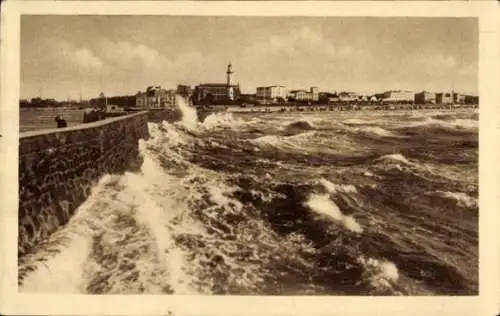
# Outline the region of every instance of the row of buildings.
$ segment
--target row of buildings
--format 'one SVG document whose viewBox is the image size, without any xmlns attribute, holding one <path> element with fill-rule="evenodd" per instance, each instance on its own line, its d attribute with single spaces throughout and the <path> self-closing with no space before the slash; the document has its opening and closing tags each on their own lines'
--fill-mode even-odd
<svg viewBox="0 0 500 316">
<path fill-rule="evenodd" d="M 138 91 L 135 95 L 119 96 L 107 97 L 102 93 L 96 98 L 89 100 L 90 106 L 98 108 L 112 107 L 125 108 L 145 108 L 149 109 L 172 108 L 176 107 L 177 97 L 179 95 L 185 97 L 184 86 L 180 86 L 176 89 L 165 89 L 158 85 L 146 87 L 145 91 Z"/>
<path fill-rule="evenodd" d="M 321 95 L 321 101 L 329 103 L 343 102 L 341 103 L 358 102 L 385 103 L 414 104 L 477 104 L 478 100 L 475 96 L 461 94 L 453 91 L 449 92 L 438 92 L 438 93 L 426 91 L 416 93 L 408 90 L 391 90 L 383 93 L 368 95 L 364 95 L 352 92 L 343 92 L 331 94 L 325 93 Z"/>
<path fill-rule="evenodd" d="M 126 108 L 145 108 L 152 109 L 176 107 L 177 97 L 181 96 L 189 100 L 195 105 L 206 106 L 210 105 L 279 104 L 288 103 L 324 104 L 347 103 L 389 103 L 412 104 L 478 104 L 478 97 L 460 94 L 453 91 L 436 93 L 425 91 L 416 93 L 406 90 L 393 90 L 371 95 L 365 95 L 352 92 L 320 92 L 318 87 L 313 86 L 308 89 L 288 90 L 286 86 L 277 85 L 256 87 L 256 93 L 242 94 L 239 83 L 234 85 L 232 77 L 233 73 L 232 66 L 229 62 L 226 71 L 226 80 L 222 83 L 207 83 L 199 84 L 192 88 L 186 85 L 178 85 L 177 89 L 164 89 L 158 85 L 147 87 L 145 91 L 139 91 L 135 95 L 107 98 L 102 95 L 98 98 L 90 101 L 92 105 L 102 107 L 110 104 Z"/>
<path fill-rule="evenodd" d="M 234 84 L 232 76 L 233 74 L 232 65 L 228 64 L 226 72 L 226 83 L 206 83 L 195 86 L 192 92 L 191 97 L 194 105 L 207 105 L 220 104 L 231 105 L 229 104 L 256 103 L 266 104 L 275 103 L 281 103 L 289 101 L 296 101 L 319 102 L 319 91 L 318 87 L 312 87 L 308 90 L 293 90 L 289 91 L 285 86 L 267 86 L 257 87 L 255 94 L 242 94 L 239 84 Z"/>
<path fill-rule="evenodd" d="M 293 90 L 289 91 L 283 86 L 269 86 L 267 87 L 257 87 L 255 95 L 244 95 L 246 101 L 252 101 L 257 104 L 265 104 L 280 103 L 288 101 L 291 102 L 303 102 L 327 104 L 342 103 L 390 103 L 413 104 L 477 104 L 478 98 L 475 96 L 461 94 L 453 91 L 449 92 L 439 92 L 437 93 L 426 91 L 416 93 L 411 91 L 403 90 L 393 90 L 371 95 L 365 95 L 354 92 L 338 92 L 333 93 L 325 92 L 319 92 L 318 87 L 311 87 L 309 91 L 303 90 Z"/>
<path fill-rule="evenodd" d="M 176 98 L 177 90 L 170 90 L 162 89 L 160 85 L 153 86 L 147 87 L 146 91 L 143 92 L 139 91 L 135 96 L 135 107 L 140 108 L 148 108 L 152 109 L 156 108 L 175 107 L 176 103 Z"/>
<path fill-rule="evenodd" d="M 288 91 L 286 87 L 282 86 L 266 86 L 262 87 L 256 87 L 256 99 L 264 103 L 268 102 L 273 103 L 279 101 L 311 101 L 315 102 L 319 101 L 319 91 L 318 87 L 312 87 L 308 90 L 294 90 Z"/>
</svg>

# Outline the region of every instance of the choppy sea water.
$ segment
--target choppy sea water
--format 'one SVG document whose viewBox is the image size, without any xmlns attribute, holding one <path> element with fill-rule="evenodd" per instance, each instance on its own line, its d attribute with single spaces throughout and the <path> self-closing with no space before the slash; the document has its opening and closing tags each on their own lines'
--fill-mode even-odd
<svg viewBox="0 0 500 316">
<path fill-rule="evenodd" d="M 441 111 L 274 113 L 254 115 L 219 113 L 207 117 L 203 123 L 195 122 L 192 112 L 187 111 L 183 121 L 175 123 L 149 124 L 151 138 L 139 144 L 144 160 L 141 172 L 104 176 L 68 224 L 50 237 L 33 253 L 22 258 L 19 264 L 20 291 L 104 294 L 155 294 L 327 295 L 477 295 L 478 288 L 478 113 L 472 110 L 457 112 Z"/>
</svg>

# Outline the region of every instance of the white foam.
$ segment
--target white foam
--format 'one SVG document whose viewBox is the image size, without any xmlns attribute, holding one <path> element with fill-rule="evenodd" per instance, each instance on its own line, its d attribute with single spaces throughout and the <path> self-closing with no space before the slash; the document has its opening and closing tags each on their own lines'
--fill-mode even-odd
<svg viewBox="0 0 500 316">
<path fill-rule="evenodd" d="M 76 210 L 74 215 L 64 227 L 49 237 L 50 248 L 54 248 L 58 250 L 55 254 L 47 253 L 42 249 L 37 253 L 33 253 L 31 262 L 32 264 L 36 262 L 34 271 L 26 275 L 19 289 L 24 292 L 55 293 L 81 293 L 85 291 L 85 284 L 86 280 L 83 272 L 87 258 L 91 251 L 91 247 L 94 227 L 103 227 L 105 224 L 96 219 L 92 213 L 92 209 L 97 201 L 93 197 L 100 194 L 105 191 L 107 186 L 117 182 L 120 178 L 117 176 L 106 175 L 100 179 L 99 183 L 93 188 L 90 197 Z M 43 263 L 39 262 L 43 257 L 46 261 Z"/>
<path fill-rule="evenodd" d="M 165 128 L 167 132 L 166 136 L 165 133 L 155 133 L 154 136 L 155 137 L 160 140 L 162 144 L 167 143 L 170 145 L 174 145 L 186 144 L 187 142 L 187 138 L 185 134 L 181 134 L 175 126 L 165 121 L 161 123 L 164 129 Z"/>
<path fill-rule="evenodd" d="M 318 181 L 331 193 L 336 193 L 340 192 L 345 193 L 356 193 L 358 192 L 355 186 L 353 185 L 339 184 L 335 184 L 323 178 Z"/>
<path fill-rule="evenodd" d="M 378 160 L 391 160 L 401 162 L 405 164 L 409 165 L 413 164 L 403 155 L 398 153 L 399 154 L 395 154 L 385 155 L 379 158 Z"/>
<path fill-rule="evenodd" d="M 315 131 L 309 131 L 307 132 L 301 133 L 293 135 L 286 137 L 286 139 L 291 140 L 299 140 L 297 141 L 303 140 L 307 140 L 316 135 L 318 133 Z"/>
<path fill-rule="evenodd" d="M 438 191 L 437 191 L 436 194 L 445 198 L 451 199 L 457 202 L 457 204 L 463 207 L 472 208 L 477 208 L 478 206 L 478 202 L 476 198 L 472 197 L 465 193 L 461 192 Z"/>
<path fill-rule="evenodd" d="M 252 142 L 254 142 L 262 144 L 266 144 L 274 146 L 278 146 L 282 144 L 283 140 L 283 137 L 274 135 L 266 135 L 253 139 Z"/>
<path fill-rule="evenodd" d="M 344 216 L 342 220 L 343 220 L 343 223 L 346 228 L 354 232 L 359 233 L 363 232 L 363 230 L 359 223 L 351 216 L 350 215 L 348 216 Z"/>
<path fill-rule="evenodd" d="M 354 232 L 359 233 L 363 231 L 362 227 L 356 221 L 352 216 L 345 216 L 334 202 L 330 200 L 328 195 L 322 195 L 312 194 L 306 203 L 309 208 L 318 214 L 325 215 L 334 220 L 343 224 L 344 227 Z"/>
<path fill-rule="evenodd" d="M 212 129 L 218 127 L 235 127 L 239 125 L 244 124 L 245 122 L 241 120 L 235 119 L 232 113 L 226 112 L 215 112 L 217 113 L 212 113 L 208 116 L 205 119 L 201 125 L 207 129 Z"/>
<path fill-rule="evenodd" d="M 60 293 L 71 294 L 83 293 L 84 287 L 83 267 L 87 256 L 90 252 L 91 236 L 87 234 L 67 234 L 70 241 L 61 251 L 58 255 L 48 259 L 43 265 L 38 265 L 35 271 L 27 275 L 20 288 L 22 292 Z"/>
<path fill-rule="evenodd" d="M 264 192 L 256 190 L 250 190 L 250 193 L 254 196 L 259 197 L 262 201 L 266 202 L 270 202 L 271 201 L 275 198 L 285 199 L 286 197 L 286 195 L 281 193 L 274 193 Z"/>
<path fill-rule="evenodd" d="M 353 119 L 348 119 L 343 121 L 344 124 L 353 125 L 357 125 L 370 124 L 373 122 L 369 122 L 364 120 L 352 118 Z"/>
<path fill-rule="evenodd" d="M 210 141 L 210 145 L 216 147 L 228 149 L 229 147 L 216 141 Z"/>
<path fill-rule="evenodd" d="M 150 156 L 144 153 L 144 161 L 141 169 L 142 174 L 127 173 L 125 177 L 126 189 L 120 193 L 127 199 L 126 204 L 133 207 L 136 211 L 134 216 L 137 221 L 148 228 L 152 235 L 158 258 L 165 269 L 168 278 L 167 282 L 176 294 L 192 294 L 197 293 L 190 285 L 192 280 L 185 271 L 186 263 L 183 250 L 176 246 L 172 235 L 176 233 L 169 224 L 171 220 L 188 212 L 188 206 L 186 200 L 188 194 L 183 188 L 179 179 L 165 173 Z M 150 272 L 156 268 L 149 267 Z M 153 280 L 145 280 L 150 282 Z"/>
<path fill-rule="evenodd" d="M 195 129 L 198 125 L 198 117 L 195 109 L 189 105 L 187 104 L 186 99 L 181 96 L 177 95 L 176 96 L 176 103 L 178 106 L 182 114 L 182 118 L 181 121 L 182 125 L 191 130 Z"/>
<path fill-rule="evenodd" d="M 185 133 L 173 124 L 164 121 L 158 124 L 153 123 L 149 123 L 148 125 L 150 137 L 147 141 L 141 140 L 144 145 L 151 145 L 159 147 L 163 147 L 166 145 L 169 147 L 174 147 L 188 144 L 192 138 L 189 134 Z"/>
<path fill-rule="evenodd" d="M 469 129 L 474 129 L 478 128 L 478 120 L 468 119 L 457 119 L 450 123 L 456 127 L 460 128 Z"/>
<path fill-rule="evenodd" d="M 396 266 L 393 262 L 371 258 L 367 260 L 362 256 L 358 258 L 358 262 L 362 264 L 364 268 L 363 279 L 368 281 L 376 289 L 383 290 L 392 288 L 392 284 L 398 280 L 399 276 L 399 272 Z"/>
<path fill-rule="evenodd" d="M 385 129 L 377 126 L 375 127 L 370 126 L 366 126 L 366 127 L 355 128 L 354 130 L 358 132 L 370 133 L 373 134 L 384 137 L 397 137 L 397 135 L 392 132 Z"/>
<path fill-rule="evenodd" d="M 436 125 L 452 129 L 474 129 L 478 128 L 478 121 L 471 119 L 456 119 L 450 122 L 430 117 L 427 117 L 424 121 L 413 122 L 408 126 L 412 127 L 417 126 Z"/>
<path fill-rule="evenodd" d="M 208 189 L 209 192 L 213 201 L 220 205 L 221 205 L 227 208 L 230 206 L 228 205 L 234 205 L 234 207 L 237 211 L 241 211 L 241 210 L 243 206 L 238 200 L 232 199 L 226 196 L 234 189 L 220 183 L 216 186 L 209 186 Z"/>
<path fill-rule="evenodd" d="M 271 135 L 267 135 L 256 138 L 250 141 L 254 143 L 269 145 L 280 148 L 286 147 L 291 148 L 301 148 L 299 147 L 303 142 L 307 141 L 316 134 L 316 131 L 309 131 L 307 132 L 298 134 L 286 137 L 285 136 Z"/>
</svg>

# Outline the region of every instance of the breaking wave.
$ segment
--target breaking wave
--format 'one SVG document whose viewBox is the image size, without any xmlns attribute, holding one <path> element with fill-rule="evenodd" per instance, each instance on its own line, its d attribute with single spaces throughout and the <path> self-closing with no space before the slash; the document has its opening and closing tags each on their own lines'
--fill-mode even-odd
<svg viewBox="0 0 500 316">
<path fill-rule="evenodd" d="M 397 268 L 393 262 L 383 260 L 379 260 L 371 258 L 366 259 L 363 257 L 359 257 L 358 259 L 360 263 L 364 266 L 365 270 L 362 282 L 369 282 L 371 286 L 377 290 L 382 292 L 387 291 L 391 291 L 394 285 L 398 280 L 399 276 L 399 272 Z M 393 294 L 401 294 L 399 291 Z"/>
<path fill-rule="evenodd" d="M 369 125 L 374 123 L 366 120 L 359 119 L 353 118 L 352 119 L 348 119 L 343 121 L 342 123 L 348 125 Z"/>
<path fill-rule="evenodd" d="M 343 226 L 349 230 L 360 234 L 363 230 L 361 227 L 352 216 L 345 216 L 341 211 L 337 205 L 330 200 L 328 195 L 319 195 L 313 194 L 306 203 L 307 206 L 316 213 L 328 216 L 330 218 L 343 224 Z"/>
<path fill-rule="evenodd" d="M 472 197 L 465 193 L 461 192 L 436 191 L 436 195 L 449 199 L 453 200 L 459 205 L 463 207 L 470 208 L 478 208 L 478 202 L 476 198 Z"/>
<path fill-rule="evenodd" d="M 412 165 L 412 164 L 404 155 L 397 153 L 398 154 L 393 154 L 385 155 L 379 158 L 378 159 L 378 160 L 385 161 L 399 162 L 408 165 Z"/>
<path fill-rule="evenodd" d="M 375 126 L 375 127 L 370 126 L 366 126 L 364 127 L 354 128 L 353 131 L 368 134 L 372 134 L 383 137 L 401 137 L 390 131 L 380 127 Z"/>
<path fill-rule="evenodd" d="M 478 121 L 470 119 L 456 119 L 449 121 L 447 121 L 430 117 L 426 117 L 425 120 L 421 121 L 414 122 L 409 125 L 411 127 L 425 126 L 430 127 L 434 127 L 452 129 L 459 129 L 457 130 L 463 129 L 467 130 L 468 129 L 478 129 Z"/>
<path fill-rule="evenodd" d="M 289 136 L 273 135 L 267 135 L 256 138 L 252 140 L 253 143 L 270 145 L 272 146 L 286 148 L 300 148 L 303 143 L 315 135 L 315 131 L 310 131 L 308 132 L 301 133 Z"/>
<path fill-rule="evenodd" d="M 447 127 L 424 136 L 407 133 L 405 138 L 392 137 L 404 132 L 400 127 L 416 124 L 411 113 L 388 125 L 393 119 L 388 115 L 345 117 L 333 112 L 309 119 L 299 114 L 287 114 L 287 123 L 282 126 L 280 113 L 251 117 L 225 113 L 210 114 L 202 124 L 194 119 L 189 109 L 181 122 L 155 124 L 149 122 L 150 139 L 140 142 L 140 152 L 144 159 L 140 172 L 104 176 L 94 188 L 88 200 L 80 206 L 69 223 L 44 241 L 35 252 L 22 258 L 19 263 L 20 291 L 44 293 L 133 294 L 334 295 L 478 295 L 478 217 L 477 206 L 477 154 L 464 155 L 465 148 L 474 153 L 474 129 L 468 129 L 468 134 L 456 134 L 448 127 L 457 125 L 474 126 L 465 114 L 440 120 L 432 117 L 418 123 L 424 128 L 437 123 Z M 359 137 L 360 131 L 381 137 Z M 460 145 L 451 147 L 449 138 Z"/>
<path fill-rule="evenodd" d="M 205 119 L 202 124 L 205 128 L 210 129 L 218 127 L 233 127 L 244 124 L 246 123 L 242 120 L 236 119 L 235 118 L 231 113 L 213 113 L 208 116 Z"/>
<path fill-rule="evenodd" d="M 302 120 L 296 121 L 287 125 L 287 129 L 310 130 L 312 130 L 316 128 L 316 126 L 311 121 L 302 119 L 304 120 Z"/>
<path fill-rule="evenodd" d="M 354 185 L 347 184 L 349 185 L 341 184 L 335 184 L 323 178 L 318 181 L 331 193 L 336 193 L 340 192 L 345 193 L 359 193 Z"/>
</svg>

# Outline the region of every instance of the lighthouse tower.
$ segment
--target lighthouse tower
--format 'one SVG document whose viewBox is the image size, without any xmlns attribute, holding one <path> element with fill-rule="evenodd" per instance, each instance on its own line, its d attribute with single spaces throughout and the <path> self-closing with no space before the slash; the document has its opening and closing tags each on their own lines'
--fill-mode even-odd
<svg viewBox="0 0 500 316">
<path fill-rule="evenodd" d="M 229 62 L 227 69 L 226 76 L 227 74 L 227 84 L 228 86 L 232 85 L 231 77 L 233 73 L 232 68 L 231 62 L 230 64 Z"/>
</svg>

